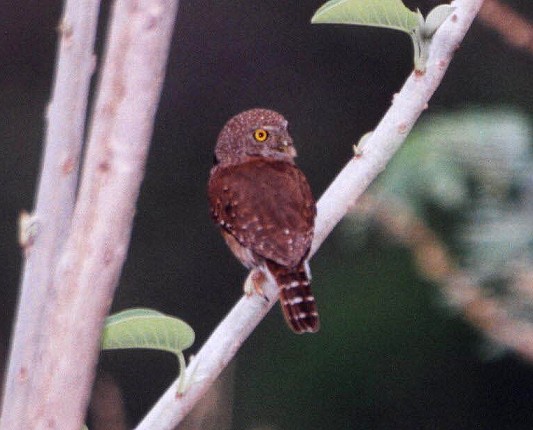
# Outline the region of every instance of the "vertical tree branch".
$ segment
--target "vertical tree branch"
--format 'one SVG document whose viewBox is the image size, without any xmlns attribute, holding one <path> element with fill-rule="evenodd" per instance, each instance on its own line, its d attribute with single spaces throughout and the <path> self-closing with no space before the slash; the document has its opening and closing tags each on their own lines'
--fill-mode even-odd
<svg viewBox="0 0 533 430">
<path fill-rule="evenodd" d="M 166 61 L 178 4 L 177 0 L 117 0 L 114 5 L 110 25 L 108 41 L 89 136 L 81 183 L 70 229 L 51 283 L 46 290 L 46 303 L 38 340 L 38 361 L 25 371 L 32 376 L 31 391 L 26 399 L 25 414 L 15 415 L 7 410 L 3 429 L 79 429 L 83 423 L 99 351 L 100 335 L 103 320 L 108 311 L 127 251 L 136 202 L 143 174 L 166 65 Z"/>
<path fill-rule="evenodd" d="M 79 194 L 73 218 L 72 228 L 56 272 L 53 285 L 55 306 L 50 306 L 48 315 L 49 329 L 43 347 L 42 383 L 38 394 L 45 398 L 34 411 L 34 421 L 40 425 L 51 423 L 58 429 L 76 429 L 82 425 L 99 350 L 99 340 L 103 320 L 108 311 L 128 248 L 137 197 L 142 179 L 166 65 L 166 61 L 177 9 L 177 0 L 118 0 L 114 5 L 101 78 L 90 130 L 87 152 Z M 64 393 L 69 393 L 69 402 L 64 402 Z"/>
<path fill-rule="evenodd" d="M 318 202 L 318 215 L 316 220 L 315 235 L 311 255 L 315 253 L 332 230 L 370 183 L 383 169 L 392 156 L 399 148 L 443 78 L 455 50 L 460 44 L 482 4 L 484 0 L 457 0 L 452 4 L 457 8 L 452 16 L 443 24 L 434 37 L 427 70 L 424 75 L 411 74 L 401 91 L 394 98 L 393 104 L 371 136 L 365 140 L 362 156 L 353 158 L 339 174 Z M 263 288 L 270 302 L 258 297 L 243 297 L 219 325 L 194 358 L 189 365 L 192 383 L 186 392 L 181 396 L 177 396 L 177 382 L 172 384 L 136 429 L 141 430 L 158 429 L 171 430 L 181 421 L 233 357 L 241 345 L 273 305 L 277 297 L 276 287 L 268 283 Z"/>
<path fill-rule="evenodd" d="M 41 172 L 32 219 L 35 230 L 25 245 L 24 252 L 26 259 L 23 271 L 20 296 L 4 390 L 3 405 L 0 421 L 0 429 L 16 429 L 15 423 L 28 415 L 31 408 L 30 400 L 36 376 L 32 367 L 39 362 L 38 349 L 43 323 L 43 314 L 49 287 L 58 255 L 67 235 L 74 206 L 79 167 L 79 159 L 82 147 L 89 89 L 95 63 L 93 51 L 100 0 L 83 1 L 70 0 L 66 2 L 59 28 L 59 45 L 53 94 L 46 115 L 47 124 Z"/>
</svg>

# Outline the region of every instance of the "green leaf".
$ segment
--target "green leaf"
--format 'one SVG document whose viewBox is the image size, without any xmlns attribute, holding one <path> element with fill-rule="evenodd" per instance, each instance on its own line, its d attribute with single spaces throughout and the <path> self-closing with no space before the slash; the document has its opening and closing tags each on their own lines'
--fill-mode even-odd
<svg viewBox="0 0 533 430">
<path fill-rule="evenodd" d="M 415 12 L 409 9 L 399 0 L 330 0 L 317 10 L 311 20 L 312 23 L 324 23 L 361 25 L 393 29 L 405 32 L 410 35 L 413 43 L 415 70 L 420 73 L 425 73 L 431 39 L 440 26 L 455 9 L 448 5 L 439 5 L 433 9 L 425 21 L 419 10 Z"/>
<path fill-rule="evenodd" d="M 350 24 L 372 26 L 399 30 L 411 34 L 419 24 L 418 14 L 409 9 L 399 0 L 331 0 L 317 10 L 311 20 L 312 23 Z"/>
<path fill-rule="evenodd" d="M 187 387 L 185 358 L 182 351 L 188 348 L 193 344 L 195 336 L 194 332 L 190 326 L 180 319 L 172 317 L 151 309 L 141 308 L 136 308 L 123 311 L 108 317 L 105 322 L 101 346 L 103 350 L 128 349 L 152 349 L 174 353 L 178 359 L 180 370 L 178 385 L 178 394 L 183 394 Z"/>
<path fill-rule="evenodd" d="M 137 308 L 123 311 L 108 317 L 106 320 L 102 338 L 102 349 L 106 350 L 135 348 L 152 349 L 171 352 L 177 354 L 191 346 L 194 341 L 194 332 L 190 326 L 181 320 L 150 309 Z"/>
</svg>

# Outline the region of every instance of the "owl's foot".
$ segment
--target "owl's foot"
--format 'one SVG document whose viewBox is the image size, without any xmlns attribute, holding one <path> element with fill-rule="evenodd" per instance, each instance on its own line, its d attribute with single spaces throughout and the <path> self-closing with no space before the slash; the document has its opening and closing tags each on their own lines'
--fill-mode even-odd
<svg viewBox="0 0 533 430">
<path fill-rule="evenodd" d="M 269 301 L 264 292 L 262 288 L 263 283 L 266 281 L 266 276 L 261 270 L 257 269 L 252 269 L 249 274 L 245 281 L 243 289 L 244 289 L 244 293 L 248 296 L 250 296 L 255 292 L 266 300 Z"/>
</svg>

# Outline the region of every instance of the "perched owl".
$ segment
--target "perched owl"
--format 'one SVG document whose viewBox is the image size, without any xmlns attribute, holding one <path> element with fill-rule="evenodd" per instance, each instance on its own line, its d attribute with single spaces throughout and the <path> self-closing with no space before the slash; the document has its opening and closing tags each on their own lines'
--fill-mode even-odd
<svg viewBox="0 0 533 430">
<path fill-rule="evenodd" d="M 208 187 L 208 192 L 211 214 L 232 252 L 251 272 L 245 284 L 245 292 L 250 293 L 253 289 L 262 294 L 261 284 L 267 278 L 276 283 L 280 290 L 280 301 L 284 316 L 290 328 L 296 333 L 315 332 L 319 330 L 319 319 L 314 298 L 310 289 L 310 272 L 306 261 L 313 237 L 316 206 L 310 187 L 304 175 L 295 165 L 296 150 L 287 129 L 288 122 L 279 113 L 264 109 L 253 109 L 241 113 L 229 120 L 219 134 L 215 150 L 214 166 L 211 171 Z"/>
</svg>

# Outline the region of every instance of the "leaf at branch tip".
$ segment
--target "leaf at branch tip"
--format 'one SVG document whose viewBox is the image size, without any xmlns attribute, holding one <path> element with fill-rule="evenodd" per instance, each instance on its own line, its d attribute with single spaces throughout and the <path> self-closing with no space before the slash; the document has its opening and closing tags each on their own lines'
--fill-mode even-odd
<svg viewBox="0 0 533 430">
<path fill-rule="evenodd" d="M 427 38 L 431 38 L 437 30 L 444 22 L 453 12 L 456 8 L 449 5 L 444 4 L 436 7 L 427 15 L 425 22 L 422 27 L 422 35 Z"/>
<path fill-rule="evenodd" d="M 453 11 L 455 8 L 449 5 L 439 5 L 432 10 L 425 19 L 419 10 L 412 11 L 403 4 L 401 0 L 330 0 L 317 10 L 311 20 L 312 23 L 350 24 L 386 28 L 402 31 L 410 35 L 413 43 L 415 70 L 419 73 L 424 73 L 426 69 L 426 64 L 429 54 L 429 48 L 432 36 Z"/>
<path fill-rule="evenodd" d="M 331 0 L 317 10 L 311 20 L 312 23 L 350 24 L 372 26 L 399 30 L 411 34 L 419 25 L 418 14 L 409 9 L 399 0 Z"/>
<path fill-rule="evenodd" d="M 137 308 L 123 311 L 108 317 L 106 320 L 102 338 L 102 350 L 138 348 L 147 349 L 153 349 L 171 352 L 178 355 L 185 349 L 189 348 L 194 342 L 194 332 L 190 326 L 181 320 L 150 309 Z"/>
</svg>

